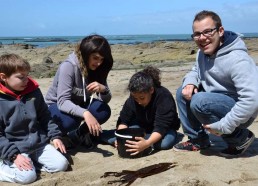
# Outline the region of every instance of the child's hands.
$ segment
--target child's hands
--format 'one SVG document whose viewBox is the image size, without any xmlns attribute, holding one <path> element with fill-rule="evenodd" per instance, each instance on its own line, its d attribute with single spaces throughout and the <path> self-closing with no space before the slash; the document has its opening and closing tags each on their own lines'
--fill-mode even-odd
<svg viewBox="0 0 258 186">
<path fill-rule="evenodd" d="M 24 170 L 29 171 L 27 170 L 32 170 L 33 168 L 31 159 L 27 157 L 20 154 L 19 153 L 14 161 L 14 164 L 17 166 L 20 171 Z"/>
<path fill-rule="evenodd" d="M 61 153 L 66 153 L 66 149 L 63 143 L 60 139 L 54 139 L 53 142 L 53 144 L 55 148 L 60 150 Z"/>
<path fill-rule="evenodd" d="M 125 146 L 129 148 L 125 151 L 129 152 L 132 152 L 131 155 L 136 155 L 144 150 L 150 146 L 148 142 L 142 137 L 135 137 L 135 138 L 137 141 L 126 140 L 126 142 Z"/>
<path fill-rule="evenodd" d="M 117 128 L 117 130 L 128 128 L 128 126 L 124 124 L 120 124 Z"/>
<path fill-rule="evenodd" d="M 117 128 L 117 130 L 128 128 L 128 126 L 124 124 L 120 124 Z M 118 145 L 117 143 L 117 140 L 115 140 L 114 145 L 116 149 Z"/>
</svg>

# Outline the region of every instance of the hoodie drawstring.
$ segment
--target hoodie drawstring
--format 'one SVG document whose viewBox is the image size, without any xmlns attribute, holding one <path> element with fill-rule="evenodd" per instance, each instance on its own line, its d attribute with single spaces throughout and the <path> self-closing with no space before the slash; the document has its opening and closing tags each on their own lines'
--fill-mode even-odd
<svg viewBox="0 0 258 186">
<path fill-rule="evenodd" d="M 83 91 L 84 101 L 86 104 L 86 92 L 85 87 L 86 89 L 85 84 L 85 79 L 86 78 L 82 77 L 83 85 Z"/>
</svg>

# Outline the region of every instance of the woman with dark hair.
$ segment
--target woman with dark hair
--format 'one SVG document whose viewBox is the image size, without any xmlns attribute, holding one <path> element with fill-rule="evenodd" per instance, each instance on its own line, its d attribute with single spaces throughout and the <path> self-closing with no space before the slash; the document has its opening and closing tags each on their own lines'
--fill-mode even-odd
<svg viewBox="0 0 258 186">
<path fill-rule="evenodd" d="M 113 59 L 110 46 L 107 40 L 103 37 L 99 35 L 91 35 L 86 37 L 77 45 L 75 50 L 59 67 L 54 78 L 53 82 L 46 95 L 45 100 L 48 105 L 52 116 L 58 123 L 63 133 L 69 137 L 71 144 L 75 145 L 82 144 L 86 146 L 91 145 L 89 135 L 98 136 L 102 132 L 101 125 L 109 119 L 111 112 L 110 108 L 107 104 L 111 99 L 111 93 L 107 84 L 107 76 L 113 65 Z M 92 99 L 95 93 L 97 98 Z"/>
</svg>

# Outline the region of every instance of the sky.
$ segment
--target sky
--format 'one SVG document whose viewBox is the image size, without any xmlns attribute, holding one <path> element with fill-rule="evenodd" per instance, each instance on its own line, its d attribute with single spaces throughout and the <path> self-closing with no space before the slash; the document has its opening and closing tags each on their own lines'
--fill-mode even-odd
<svg viewBox="0 0 258 186">
<path fill-rule="evenodd" d="M 195 14 L 202 10 L 210 10 L 216 12 L 221 18 L 225 30 L 229 30 L 241 33 L 258 33 L 258 0 L 178 0 L 91 0 L 0 0 L 1 13 L 0 24 L 0 37 L 19 36 L 82 36 L 95 33 L 103 35 L 122 35 L 145 34 L 190 34 L 192 31 L 192 22 Z"/>
</svg>

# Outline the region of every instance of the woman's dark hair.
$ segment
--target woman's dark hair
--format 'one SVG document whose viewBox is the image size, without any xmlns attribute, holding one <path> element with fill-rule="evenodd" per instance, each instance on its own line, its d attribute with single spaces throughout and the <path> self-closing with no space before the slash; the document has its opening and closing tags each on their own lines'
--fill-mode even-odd
<svg viewBox="0 0 258 186">
<path fill-rule="evenodd" d="M 136 73 L 132 76 L 129 82 L 128 88 L 127 89 L 131 92 L 148 92 L 150 91 L 152 87 L 159 87 L 161 86 L 160 77 L 160 70 L 154 67 L 150 66 L 149 66 L 144 69 L 143 70 Z"/>
<path fill-rule="evenodd" d="M 215 23 L 215 25 L 217 29 L 222 26 L 222 22 L 219 16 L 215 12 L 211 11 L 204 10 L 196 14 L 194 19 L 193 22 L 194 23 L 196 21 L 200 21 L 208 17 L 212 17 L 211 18 Z"/>
<path fill-rule="evenodd" d="M 113 65 L 113 58 L 111 52 L 111 48 L 108 42 L 103 36 L 97 35 L 92 35 L 85 37 L 77 46 L 76 50 L 76 54 L 78 58 L 82 72 L 82 74 L 88 78 L 90 82 L 96 81 L 100 83 L 105 83 L 109 72 L 111 69 Z M 105 58 L 103 62 L 97 69 L 93 71 L 88 68 L 88 64 L 89 56 L 93 53 L 98 53 Z"/>
</svg>

